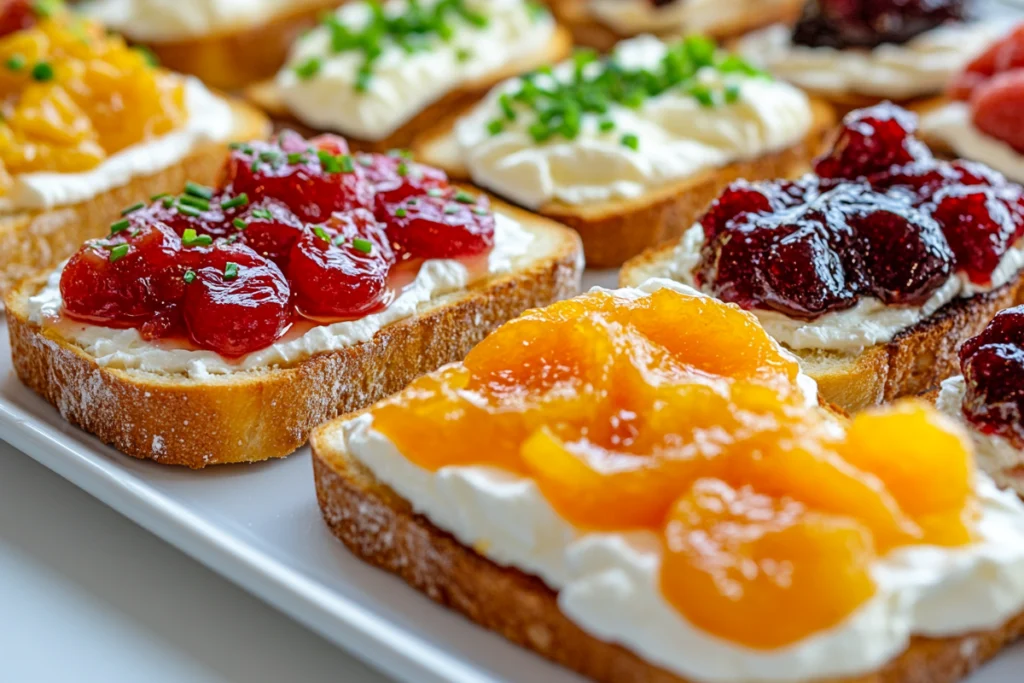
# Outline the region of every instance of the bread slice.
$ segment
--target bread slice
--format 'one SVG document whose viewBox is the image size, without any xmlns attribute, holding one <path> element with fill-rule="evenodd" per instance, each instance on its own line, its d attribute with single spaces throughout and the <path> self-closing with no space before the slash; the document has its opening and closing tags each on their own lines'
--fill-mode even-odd
<svg viewBox="0 0 1024 683">
<path fill-rule="evenodd" d="M 873 345 L 857 355 L 818 350 L 795 350 L 804 371 L 817 381 L 822 400 L 848 411 L 853 411 L 891 401 L 899 397 L 921 394 L 935 387 L 943 380 L 960 372 L 956 349 L 962 341 L 979 333 L 997 312 L 1014 305 L 1024 297 L 1024 273 L 1014 280 L 988 293 L 954 300 L 917 325 L 898 334 L 890 343 Z M 647 252 L 625 264 L 620 274 L 620 285 L 625 286 L 637 285 L 650 277 L 662 276 L 666 271 L 665 265 L 672 257 L 676 244 L 667 244 Z"/>
<path fill-rule="evenodd" d="M 634 36 L 619 33 L 596 18 L 588 9 L 589 0 L 553 0 L 549 3 L 558 21 L 568 27 L 574 38 L 575 43 L 605 52 L 610 51 L 617 42 Z M 735 20 L 723 23 L 714 30 L 706 33 L 711 37 L 718 39 L 730 38 L 777 22 L 792 23 L 798 19 L 805 0 L 788 0 L 784 2 L 772 3 L 751 3 L 751 10 Z M 683 3 L 688 0 L 676 0 Z"/>
<path fill-rule="evenodd" d="M 172 70 L 195 75 L 210 86 L 229 91 L 238 90 L 252 83 L 271 77 L 285 61 L 292 44 L 300 35 L 315 25 L 323 12 L 341 4 L 341 0 L 307 0 L 303 2 L 281 3 L 284 12 L 258 25 L 236 30 L 224 31 L 200 37 L 158 42 L 137 40 L 127 33 L 126 38 L 146 45 L 163 65 Z"/>
<path fill-rule="evenodd" d="M 223 169 L 228 141 L 200 145 L 180 163 L 148 175 L 137 176 L 128 183 L 77 204 L 45 210 L 0 214 L 0 296 L 9 291 L 17 281 L 43 269 L 51 269 L 74 253 L 84 241 L 107 234 L 111 222 L 124 208 L 157 193 L 181 189 L 188 180 L 210 185 L 216 183 Z M 257 139 L 266 137 L 270 132 L 269 122 L 264 115 L 245 103 L 235 100 L 231 104 L 236 123 L 232 139 Z"/>
<path fill-rule="evenodd" d="M 59 326 L 43 328 L 27 318 L 27 299 L 44 285 L 45 275 L 29 279 L 7 296 L 8 320 L 14 367 L 20 380 L 59 409 L 65 418 L 132 457 L 197 468 L 213 464 L 257 461 L 287 455 L 306 442 L 310 429 L 340 414 L 356 410 L 403 388 L 411 380 L 446 363 L 459 360 L 494 328 L 532 307 L 542 306 L 578 293 L 582 265 L 579 242 L 571 230 L 513 209 L 498 208 L 515 219 L 535 237 L 530 254 L 515 261 L 513 271 L 481 281 L 462 291 L 443 296 L 422 307 L 414 317 L 383 327 L 370 341 L 313 356 L 294 365 L 214 376 L 201 382 L 190 377 L 102 367 L 81 348 L 60 335 Z"/>
<path fill-rule="evenodd" d="M 689 683 L 684 679 L 649 663 L 619 645 L 599 640 L 585 632 L 558 610 L 557 594 L 538 578 L 515 569 L 497 565 L 462 544 L 413 510 L 412 506 L 348 454 L 329 445 L 344 441 L 330 436 L 340 425 L 340 420 L 316 429 L 311 438 L 317 495 L 323 516 L 331 531 L 360 559 L 393 573 L 440 604 L 452 608 L 478 624 L 500 634 L 512 642 L 590 678 L 605 683 Z M 817 683 L 953 683 L 962 679 L 1024 633 L 1024 613 L 997 629 L 947 638 L 914 638 L 904 652 L 876 673 L 847 679 L 823 681 Z"/>
<path fill-rule="evenodd" d="M 508 64 L 502 69 L 462 85 L 428 106 L 386 138 L 377 141 L 365 140 L 349 136 L 345 131 L 318 131 L 304 124 L 291 113 L 282 98 L 273 80 L 266 81 L 252 85 L 245 92 L 248 99 L 269 113 L 278 124 L 292 127 L 307 136 L 320 132 L 333 132 L 345 135 L 351 147 L 359 151 L 382 152 L 393 149 L 413 148 L 418 146 L 417 140 L 422 136 L 430 136 L 436 132 L 449 130 L 454 120 L 479 100 L 497 83 L 547 64 L 561 61 L 571 53 L 572 41 L 569 31 L 557 25 L 554 34 L 543 50 Z"/>
<path fill-rule="evenodd" d="M 617 267 L 648 248 L 679 237 L 730 182 L 739 178 L 758 179 L 793 177 L 807 171 L 811 161 L 821 150 L 827 134 L 837 121 L 829 104 L 812 100 L 813 122 L 807 136 L 799 143 L 783 150 L 748 161 L 743 161 L 703 172 L 664 186 L 635 199 L 606 201 L 575 205 L 552 200 L 535 212 L 574 228 L 582 237 L 588 268 Z M 415 157 L 424 163 L 442 168 L 453 178 L 467 178 L 469 173 L 458 158 L 449 130 L 425 135 L 413 149 Z"/>
</svg>

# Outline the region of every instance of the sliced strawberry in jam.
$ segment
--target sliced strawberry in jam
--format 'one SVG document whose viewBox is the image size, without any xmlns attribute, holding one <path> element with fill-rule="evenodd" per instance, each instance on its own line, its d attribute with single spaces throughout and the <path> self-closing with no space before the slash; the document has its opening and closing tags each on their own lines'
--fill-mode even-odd
<svg viewBox="0 0 1024 683">
<path fill-rule="evenodd" d="M 983 346 L 989 344 L 1009 344 L 1024 348 L 1024 306 L 1018 306 L 1013 308 L 1003 310 L 997 314 L 980 334 L 964 342 L 959 351 L 959 357 L 963 362 Z"/>
<path fill-rule="evenodd" d="M 711 240 L 727 227 L 728 222 L 742 214 L 753 213 L 766 213 L 772 210 L 771 202 L 762 188 L 755 186 L 744 180 L 740 180 L 729 185 L 723 192 L 711 205 L 701 221 L 706 239 Z"/>
<path fill-rule="evenodd" d="M 192 264 L 182 280 L 186 282 L 183 310 L 185 324 L 190 337 L 196 345 L 229 357 L 236 357 L 264 348 L 278 339 L 288 326 L 291 314 L 288 283 L 279 268 L 244 245 L 234 244 L 187 250 L 185 259 Z"/>
<path fill-rule="evenodd" d="M 442 170 L 416 163 L 402 156 L 393 154 L 359 154 L 356 161 L 364 168 L 365 176 L 376 193 L 376 205 L 395 203 L 410 197 L 422 195 L 431 190 L 447 190 L 449 186 L 448 176 Z"/>
<path fill-rule="evenodd" d="M 956 258 L 957 267 L 964 271 L 972 282 L 982 285 L 990 283 L 993 270 L 997 267 L 1010 246 L 1018 239 L 1021 231 L 1020 207 L 1000 197 L 1004 193 L 992 188 L 981 186 L 948 187 L 936 196 L 937 204 L 933 211 L 934 216 L 941 226 Z"/>
<path fill-rule="evenodd" d="M 959 352 L 963 372 L 966 382 L 966 393 L 963 403 L 963 414 L 974 426 L 986 433 L 999 435 L 1009 440 L 1019 448 L 1024 448 L 1024 305 L 999 312 L 981 334 L 964 343 Z"/>
<path fill-rule="evenodd" d="M 915 115 L 886 101 L 871 108 L 857 110 L 847 115 L 829 153 L 815 161 L 815 170 L 821 177 L 855 179 L 886 171 L 895 166 L 931 159 L 931 155 L 923 144 L 912 135 L 917 130 L 917 119 Z"/>
<path fill-rule="evenodd" d="M 287 273 L 288 260 L 293 246 L 304 230 L 304 225 L 284 203 L 273 199 L 264 199 L 259 202 L 248 206 L 245 211 L 232 220 L 232 228 L 237 231 L 244 243 L 258 253 L 276 263 L 283 271 Z"/>
<path fill-rule="evenodd" d="M 365 177 L 363 167 L 356 163 L 343 139 L 328 135 L 312 139 L 307 143 L 294 134 L 283 134 L 275 140 L 268 142 L 254 142 L 238 146 L 232 151 L 227 172 L 229 185 L 234 194 L 244 193 L 254 202 L 269 197 L 282 201 L 300 218 L 308 222 L 325 221 L 333 212 L 373 207 L 373 189 Z"/>
<path fill-rule="evenodd" d="M 202 186 L 190 184 L 194 193 L 183 193 L 179 195 L 163 195 L 158 197 L 148 206 L 132 213 L 128 217 L 134 225 L 139 225 L 159 221 L 171 227 L 179 236 L 189 229 L 195 230 L 198 234 L 216 237 L 228 236 L 231 232 L 225 224 L 228 217 L 227 213 L 221 209 L 219 201 L 213 198 L 213 190 Z"/>
<path fill-rule="evenodd" d="M 971 99 L 972 119 L 974 124 L 980 131 L 1009 145 L 1019 153 L 1024 153 L 1024 128 L 1021 124 L 1021 113 L 1024 109 L 1024 68 L 1020 68 L 994 76 L 975 90 Z"/>
<path fill-rule="evenodd" d="M 327 223 L 305 230 L 293 246 L 289 261 L 289 276 L 297 309 L 305 316 L 318 319 L 342 319 L 362 316 L 382 306 L 386 302 L 388 276 L 395 261 L 384 227 L 368 211 L 357 209 L 350 212 L 335 214 Z"/>
<path fill-rule="evenodd" d="M 961 74 L 954 79 L 947 92 L 952 99 L 969 100 L 977 88 L 984 83 L 992 76 L 996 74 L 1024 67 L 1024 25 L 1021 25 L 972 61 Z"/>
<path fill-rule="evenodd" d="M 87 242 L 67 263 L 62 273 L 60 287 L 65 313 L 76 319 L 114 327 L 141 326 L 152 321 L 155 328 L 142 330 L 145 336 L 159 336 L 173 321 L 155 321 L 157 317 L 173 318 L 176 307 L 184 295 L 184 281 L 182 277 L 186 269 L 180 259 L 181 241 L 171 229 L 158 222 L 136 228 L 123 229 L 108 238 Z"/>
<path fill-rule="evenodd" d="M 377 216 L 387 227 L 388 236 L 403 254 L 412 258 L 452 258 L 479 254 L 494 246 L 495 219 L 485 195 L 476 196 L 460 190 L 443 191 L 434 189 L 424 195 L 409 198 L 396 203 L 382 203 L 378 205 Z"/>
</svg>

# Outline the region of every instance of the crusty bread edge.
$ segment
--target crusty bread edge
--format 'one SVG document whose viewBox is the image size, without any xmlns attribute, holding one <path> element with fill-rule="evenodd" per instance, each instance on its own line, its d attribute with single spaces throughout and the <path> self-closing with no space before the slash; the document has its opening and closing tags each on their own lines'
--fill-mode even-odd
<svg viewBox="0 0 1024 683">
<path fill-rule="evenodd" d="M 557 594 L 536 577 L 495 564 L 465 546 L 414 511 L 408 502 L 374 477 L 371 472 L 344 452 L 335 451 L 330 434 L 340 426 L 340 419 L 316 430 L 311 437 L 316 493 L 323 517 L 333 534 L 360 559 L 392 573 L 440 604 L 455 610 L 471 620 L 548 659 L 601 683 L 685 683 L 689 681 L 647 662 L 620 645 L 599 640 L 582 630 L 558 609 Z M 1024 612 L 997 629 L 946 638 L 915 637 L 904 652 L 876 673 L 839 680 L 835 678 L 821 683 L 956 683 L 1024 634 Z"/>
<path fill-rule="evenodd" d="M 925 320 L 897 335 L 891 342 L 870 347 L 856 357 L 850 357 L 842 372 L 815 373 L 815 359 L 823 356 L 838 357 L 843 354 L 824 352 L 794 351 L 802 360 L 809 375 L 816 380 L 822 399 L 850 412 L 892 401 L 900 397 L 920 394 L 933 388 L 943 380 L 959 372 L 958 346 L 961 342 L 979 333 L 997 312 L 1014 305 L 1024 298 L 1024 271 L 1015 280 L 988 293 L 954 300 Z M 671 257 L 675 242 L 647 251 L 626 263 L 620 272 L 620 285 L 625 286 L 635 285 L 646 278 L 657 264 Z"/>
<path fill-rule="evenodd" d="M 52 268 L 75 252 L 84 241 L 107 234 L 111 221 L 118 217 L 123 208 L 160 192 L 180 190 L 188 180 L 208 185 L 216 184 L 221 175 L 228 152 L 227 145 L 230 140 L 200 144 L 179 163 L 147 175 L 137 176 L 127 183 L 80 203 L 43 211 L 30 211 L 0 215 L 0 295 L 8 292 L 15 282 L 40 270 Z M 270 133 L 270 121 L 260 112 L 240 100 L 229 100 L 235 119 L 231 139 L 263 139 Z"/>
<path fill-rule="evenodd" d="M 29 280 L 7 296 L 8 322 L 14 369 L 21 381 L 59 409 L 61 416 L 132 457 L 194 468 L 215 464 L 258 461 L 287 455 L 306 442 L 310 429 L 336 416 L 366 406 L 400 389 L 416 377 L 461 358 L 493 329 L 530 308 L 539 307 L 578 293 L 581 271 L 581 254 L 578 239 L 568 229 L 506 207 L 501 210 L 537 231 L 546 231 L 553 241 L 552 252 L 516 272 L 494 277 L 441 299 L 436 305 L 414 317 L 383 327 L 370 341 L 307 358 L 294 366 L 214 377 L 204 381 L 99 366 L 91 356 L 59 335 L 59 328 L 43 328 L 27 319 L 26 298 L 39 287 L 43 276 Z"/>
</svg>

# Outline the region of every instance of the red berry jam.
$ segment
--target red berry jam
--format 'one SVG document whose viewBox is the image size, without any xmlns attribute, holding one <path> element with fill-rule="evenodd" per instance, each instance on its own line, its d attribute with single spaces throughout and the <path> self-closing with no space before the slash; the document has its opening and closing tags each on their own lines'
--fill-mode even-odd
<svg viewBox="0 0 1024 683">
<path fill-rule="evenodd" d="M 964 0 L 809 0 L 805 5 L 802 15 L 794 30 L 793 43 L 814 47 L 849 48 L 870 48 L 886 43 L 903 43 L 948 21 L 963 20 L 966 15 Z"/>
<path fill-rule="evenodd" d="M 31 28 L 36 24 L 39 18 L 36 6 L 40 3 L 29 0 L 6 0 L 0 8 L 0 37 Z"/>
<path fill-rule="evenodd" d="M 451 188 L 444 173 L 396 155 L 350 155 L 345 140 L 330 135 L 306 140 L 293 133 L 284 133 L 273 141 L 236 145 L 227 164 L 225 186 L 212 188 L 189 183 L 182 194 L 157 196 L 124 210 L 106 238 L 87 242 L 66 264 L 59 284 L 67 317 L 108 327 L 136 327 L 146 340 L 181 335 L 197 346 L 232 358 L 272 345 L 299 318 L 328 322 L 357 318 L 379 310 L 390 302 L 392 270 L 398 261 L 470 257 L 490 249 L 494 240 L 494 218 L 485 199 Z"/>
<path fill-rule="evenodd" d="M 1024 234 L 1024 201 L 1021 188 L 979 164 L 937 161 L 914 136 L 916 118 L 888 103 L 849 114 L 830 151 L 815 162 L 816 174 L 801 179 L 752 184 L 740 181 L 728 187 L 701 220 L 705 240 L 695 278 L 698 284 L 717 297 L 744 307 L 776 310 L 794 318 L 809 319 L 852 307 L 865 295 L 892 305 L 921 305 L 957 271 L 979 286 L 990 285 L 993 271 L 1009 248 Z"/>
<path fill-rule="evenodd" d="M 1003 436 L 1019 448 L 1024 448 L 1024 306 L 1018 306 L 998 313 L 982 333 L 964 343 L 959 352 L 962 370 L 966 381 L 966 392 L 963 405 L 963 413 L 970 423 L 984 433 Z"/>
</svg>

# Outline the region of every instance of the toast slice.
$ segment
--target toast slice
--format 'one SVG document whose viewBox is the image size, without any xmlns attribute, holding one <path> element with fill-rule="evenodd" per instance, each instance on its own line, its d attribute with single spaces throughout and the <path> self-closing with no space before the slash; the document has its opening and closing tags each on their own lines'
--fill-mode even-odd
<svg viewBox="0 0 1024 683">
<path fill-rule="evenodd" d="M 739 178 L 758 179 L 798 176 L 808 169 L 811 161 L 820 151 L 836 120 L 831 107 L 822 101 L 812 100 L 813 123 L 805 139 L 794 146 L 748 161 L 741 161 L 716 169 L 711 169 L 667 185 L 635 199 L 592 202 L 582 205 L 572 205 L 557 201 L 549 202 L 536 211 L 540 214 L 574 228 L 582 238 L 588 267 L 597 268 L 617 267 L 648 248 L 679 237 L 730 182 Z M 450 129 L 441 134 L 439 130 L 424 135 L 412 149 L 416 158 L 424 163 L 441 168 L 454 178 L 468 178 L 468 172 L 458 157 Z"/>
<path fill-rule="evenodd" d="M 60 334 L 59 326 L 44 328 L 28 319 L 27 300 L 45 284 L 45 275 L 29 279 L 7 296 L 8 320 L 14 367 L 21 381 L 58 408 L 66 419 L 133 457 L 195 468 L 214 464 L 256 461 L 285 456 L 306 442 L 311 429 L 337 415 L 359 409 L 403 388 L 409 381 L 444 364 L 459 360 L 494 328 L 530 308 L 541 306 L 578 293 L 582 265 L 579 241 L 571 230 L 511 208 L 495 207 L 515 219 L 534 236 L 530 253 L 513 261 L 513 271 L 484 280 L 425 304 L 412 317 L 381 328 L 370 341 L 311 356 L 292 365 L 214 376 L 208 380 L 99 366 L 92 356 Z"/>
<path fill-rule="evenodd" d="M 544 49 L 528 57 L 509 63 L 502 69 L 479 79 L 464 84 L 428 106 L 386 138 L 377 141 L 365 140 L 350 136 L 344 131 L 327 131 L 315 130 L 304 124 L 291 113 L 281 97 L 273 79 L 254 84 L 245 90 L 247 98 L 265 111 L 279 124 L 294 128 L 305 136 L 321 132 L 333 132 L 343 134 L 353 149 L 361 151 L 382 152 L 394 149 L 416 148 L 421 137 L 429 137 L 450 129 L 455 120 L 488 92 L 496 84 L 515 76 L 566 58 L 572 50 L 572 39 L 570 33 L 563 27 L 557 25 L 551 39 Z"/>
<path fill-rule="evenodd" d="M 441 605 L 454 609 L 473 621 L 542 656 L 594 680 L 606 683 L 689 683 L 684 679 L 649 663 L 623 647 L 597 639 L 580 629 L 558 609 L 556 593 L 537 577 L 493 563 L 439 529 L 346 452 L 332 445 L 345 442 L 330 435 L 341 426 L 340 420 L 316 430 L 311 438 L 317 494 L 323 517 L 333 533 L 360 559 L 394 574 Z M 996 655 L 1006 645 L 1024 635 L 1024 614 L 1019 614 L 996 630 L 945 638 L 915 637 L 903 653 L 875 673 L 849 679 L 824 681 L 818 683 L 955 683 Z"/>
<path fill-rule="evenodd" d="M 571 31 L 576 44 L 593 48 L 603 52 L 610 51 L 617 42 L 633 36 L 622 34 L 603 23 L 588 10 L 588 0 L 555 0 L 550 3 L 555 17 Z M 804 4 L 803 0 L 786 0 L 772 3 L 751 2 L 749 11 L 720 24 L 714 28 L 703 32 L 710 37 L 721 39 L 730 38 L 767 25 L 780 22 L 791 23 L 796 21 Z M 688 0 L 676 0 L 683 3 Z"/>
<path fill-rule="evenodd" d="M 215 184 L 221 173 L 228 150 L 226 141 L 200 145 L 178 164 L 152 174 L 137 176 L 128 183 L 80 203 L 41 211 L 26 211 L 0 215 L 0 295 L 6 294 L 18 280 L 44 269 L 52 269 L 75 252 L 84 241 L 104 235 L 109 231 L 110 222 L 124 207 L 169 189 L 179 190 L 188 179 L 203 184 Z M 235 120 L 233 139 L 263 139 L 270 133 L 269 121 L 262 113 L 241 101 L 233 100 L 231 104 Z"/>
<path fill-rule="evenodd" d="M 282 10 L 276 17 L 257 25 L 233 30 L 226 30 L 200 37 L 163 41 L 147 41 L 131 35 L 130 30 L 122 31 L 131 42 L 146 44 L 163 66 L 173 70 L 194 75 L 212 87 L 232 91 L 272 76 L 285 61 L 292 44 L 300 35 L 315 25 L 323 12 L 340 4 L 341 0 L 305 0 L 301 2 L 280 3 Z"/>
<path fill-rule="evenodd" d="M 822 399 L 847 411 L 853 411 L 891 401 L 899 397 L 921 394 L 935 387 L 943 380 L 959 372 L 957 348 L 962 341 L 979 333 L 997 312 L 1018 302 L 1024 295 L 1024 273 L 1014 280 L 990 292 L 972 297 L 955 299 L 927 319 L 900 333 L 890 343 L 873 345 L 857 355 L 821 350 L 794 350 L 805 372 L 817 381 Z M 676 244 L 667 244 L 647 252 L 625 264 L 620 274 L 620 285 L 632 286 L 654 276 L 664 276 Z"/>
</svg>

